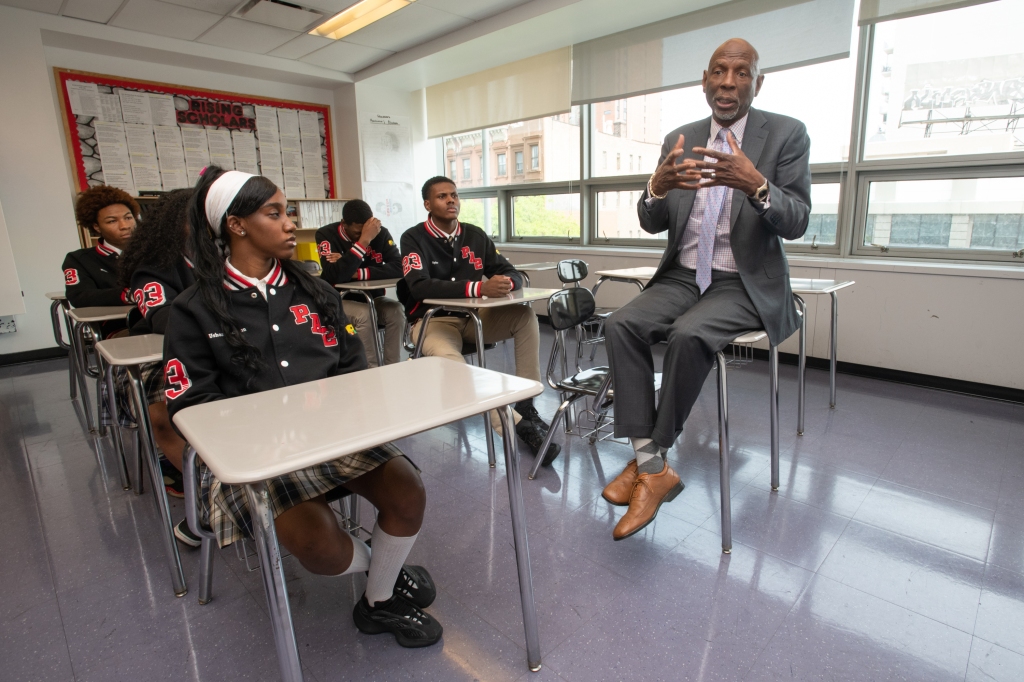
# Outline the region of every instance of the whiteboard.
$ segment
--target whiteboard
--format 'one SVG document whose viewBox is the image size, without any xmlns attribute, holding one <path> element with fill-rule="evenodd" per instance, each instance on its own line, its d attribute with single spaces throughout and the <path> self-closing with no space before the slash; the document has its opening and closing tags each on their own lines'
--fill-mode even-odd
<svg viewBox="0 0 1024 682">
<path fill-rule="evenodd" d="M 24 314 L 26 311 L 20 283 L 15 266 L 15 262 L 2 207 L 0 205 L 0 316 L 8 316 L 18 314 Z"/>
</svg>

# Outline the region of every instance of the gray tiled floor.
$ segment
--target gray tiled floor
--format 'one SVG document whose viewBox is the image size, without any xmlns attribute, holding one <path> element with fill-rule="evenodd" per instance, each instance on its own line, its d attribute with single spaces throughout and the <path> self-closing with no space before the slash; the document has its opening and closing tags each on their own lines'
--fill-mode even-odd
<svg viewBox="0 0 1024 682">
<path fill-rule="evenodd" d="M 795 436 L 795 370 L 782 367 L 782 488 L 772 495 L 768 483 L 766 367 L 759 361 L 731 373 L 734 552 L 720 552 L 715 388 L 710 380 L 670 460 L 688 487 L 645 531 L 624 542 L 611 541 L 611 529 L 623 512 L 600 499 L 600 490 L 632 456 L 628 447 L 607 441 L 595 447 L 573 438 L 552 469 L 523 484 L 545 667 L 539 675 L 527 673 L 503 467 L 487 468 L 479 418 L 405 440 L 401 445 L 422 468 L 429 499 L 426 523 L 410 560 L 428 566 L 442 590 L 431 611 L 445 624 L 444 644 L 427 650 L 401 650 L 390 637 L 363 637 L 349 616 L 363 579 L 314 577 L 286 558 L 289 589 L 302 660 L 309 680 L 824 680 L 1024 680 L 1024 407 L 840 375 L 838 410 L 827 410 L 827 375 L 809 371 L 807 435 Z M 49 362 L 0 370 L 0 680 L 274 680 L 277 666 L 261 581 L 227 548 L 217 556 L 214 602 L 200 607 L 193 591 L 182 600 L 172 597 L 151 499 L 119 490 L 109 445 L 85 437 L 68 398 L 65 363 Z M 183 550 L 186 578 L 195 583 L 198 553 Z M 489 355 L 491 366 L 500 368 L 505 358 L 501 346 Z M 541 401 L 542 414 L 554 411 L 550 390 Z"/>
</svg>

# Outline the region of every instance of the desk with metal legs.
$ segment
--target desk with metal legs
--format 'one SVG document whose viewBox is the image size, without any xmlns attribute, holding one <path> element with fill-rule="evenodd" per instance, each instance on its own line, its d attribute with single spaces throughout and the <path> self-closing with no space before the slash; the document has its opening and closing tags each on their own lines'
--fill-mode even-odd
<svg viewBox="0 0 1024 682">
<path fill-rule="evenodd" d="M 556 262 L 539 262 L 520 265 L 512 265 L 516 270 L 523 275 L 525 282 L 525 287 L 531 287 L 530 273 L 542 272 L 554 270 L 558 267 Z"/>
<path fill-rule="evenodd" d="M 630 268 L 606 270 L 598 270 L 593 273 L 599 277 L 592 290 L 592 293 L 596 299 L 597 293 L 602 284 L 607 281 L 635 284 L 641 291 L 654 275 L 656 272 L 656 267 L 637 267 L 635 268 Z"/>
<path fill-rule="evenodd" d="M 96 344 L 97 354 L 103 359 L 108 393 L 114 395 L 113 367 L 124 367 L 129 373 L 132 399 L 138 422 L 137 454 L 134 474 L 135 494 L 143 493 L 143 458 L 148 465 L 151 485 L 161 523 L 161 538 L 168 557 L 173 591 L 179 598 L 188 593 L 177 545 L 173 533 L 174 526 L 171 516 L 148 408 L 146 391 L 142 383 L 141 372 L 143 365 L 163 361 L 163 335 L 149 334 L 104 340 Z M 116 420 L 113 430 L 120 457 L 124 457 L 124 447 Z"/>
<path fill-rule="evenodd" d="M 80 380 L 75 362 L 75 355 L 73 351 L 71 338 L 72 324 L 68 317 L 70 305 L 64 292 L 48 292 L 44 295 L 51 301 L 50 314 L 54 338 L 57 345 L 68 353 L 70 394 L 72 401 L 77 395 L 77 385 Z M 65 342 L 63 328 L 67 328 L 68 338 Z"/>
<path fill-rule="evenodd" d="M 500 298 L 424 299 L 423 304 L 431 307 L 422 318 L 420 329 L 425 331 L 431 318 L 441 311 L 465 313 L 474 321 L 478 365 L 482 368 L 486 367 L 483 326 L 477 311 L 481 309 L 528 303 L 548 299 L 560 289 L 525 288 Z M 496 462 L 489 415 L 485 411 L 484 415 L 485 429 L 485 437 L 490 467 L 494 467 Z M 420 332 L 412 358 L 416 359 L 421 357 L 425 333 Z"/>
<path fill-rule="evenodd" d="M 221 483 L 245 485 L 283 680 L 294 682 L 304 679 L 292 622 L 280 550 L 268 498 L 267 480 L 495 409 L 499 410 L 503 426 L 506 472 L 529 669 L 537 672 L 541 666 L 540 643 L 511 404 L 541 394 L 541 383 L 435 357 L 429 357 L 413 362 L 405 362 L 244 396 L 188 407 L 174 416 L 174 423 Z M 400 389 L 415 385 L 416 391 Z"/>
<path fill-rule="evenodd" d="M 837 330 L 838 310 L 837 291 L 853 285 L 855 281 L 841 281 L 817 279 L 791 278 L 790 282 L 794 297 L 800 310 L 799 350 L 798 355 L 798 435 L 803 435 L 805 420 L 806 326 L 806 304 L 803 297 L 810 295 L 829 295 L 831 299 L 830 349 L 830 408 L 835 409 L 836 402 Z"/>
<path fill-rule="evenodd" d="M 374 280 L 356 281 L 334 285 L 341 293 L 354 292 L 361 294 L 368 304 L 374 349 L 378 362 L 378 366 L 384 366 L 384 354 L 378 338 L 378 320 L 373 299 L 369 292 L 395 286 L 400 280 L 399 278 Z"/>
<path fill-rule="evenodd" d="M 92 332 L 94 339 L 101 339 L 100 323 L 107 321 L 125 318 L 135 306 L 101 306 L 99 307 L 71 308 L 66 312 L 73 322 L 71 333 L 71 345 L 76 357 L 77 372 L 81 381 L 83 407 L 86 416 L 87 426 L 90 432 L 105 435 L 105 430 L 102 424 L 102 400 L 101 389 L 103 373 L 102 366 L 94 371 L 89 366 L 85 335 L 87 326 Z M 85 382 L 86 375 L 96 380 L 96 421 L 94 425 Z M 98 364 L 103 361 L 97 356 Z"/>
</svg>

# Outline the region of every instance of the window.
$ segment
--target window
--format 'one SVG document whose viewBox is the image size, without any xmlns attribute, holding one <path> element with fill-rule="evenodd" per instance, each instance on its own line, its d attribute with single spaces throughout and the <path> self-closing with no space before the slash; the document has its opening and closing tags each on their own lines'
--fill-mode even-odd
<svg viewBox="0 0 1024 682">
<path fill-rule="evenodd" d="M 668 233 L 652 234 L 643 231 L 640 227 L 637 209 L 637 204 L 643 193 L 641 189 L 632 191 L 603 191 L 598 193 L 599 199 L 599 207 L 597 213 L 597 231 L 596 236 L 598 240 L 611 240 L 640 239 L 660 241 L 664 242 Z"/>
<path fill-rule="evenodd" d="M 601 168 L 602 171 L 608 171 L 608 160 L 607 151 L 602 151 L 601 154 L 602 161 Z"/>
<path fill-rule="evenodd" d="M 463 174 L 462 176 L 464 180 L 469 180 L 471 177 L 471 159 L 467 158 L 463 158 L 462 163 Z"/>
<path fill-rule="evenodd" d="M 524 160 L 523 152 L 517 151 L 515 154 L 515 171 L 517 175 L 522 175 L 524 172 Z"/>
<path fill-rule="evenodd" d="M 461 200 L 461 205 L 459 221 L 475 225 L 485 230 L 494 240 L 498 240 L 500 234 L 499 230 L 497 198 L 489 197 L 485 198 L 465 198 Z"/>
<path fill-rule="evenodd" d="M 580 176 L 580 152 L 581 138 L 579 124 L 579 107 L 573 107 L 570 112 L 500 126 L 483 131 L 490 149 L 496 154 L 507 154 L 507 163 L 512 162 L 514 166 L 502 173 L 493 167 L 485 184 L 490 186 L 528 183 L 578 180 Z M 541 166 L 540 151 L 542 146 L 545 151 L 544 162 Z M 532 171 L 527 177 L 526 170 Z"/>
<path fill-rule="evenodd" d="M 1021 46 L 1019 29 L 1024 23 L 1024 3 L 1003 1 L 876 24 L 868 88 L 868 101 L 864 159 L 975 154 L 1024 151 L 1024 126 L 1017 125 L 1024 109 L 1024 50 Z"/>
<path fill-rule="evenodd" d="M 449 164 L 449 178 L 454 180 L 457 176 L 456 169 L 456 164 L 455 160 L 451 160 Z"/>
<path fill-rule="evenodd" d="M 616 156 L 616 171 L 622 170 L 621 169 L 621 153 L 617 153 Z"/>
<path fill-rule="evenodd" d="M 502 177 L 507 175 L 507 162 L 505 153 L 499 153 L 497 156 L 497 175 Z"/>
<path fill-rule="evenodd" d="M 788 243 L 801 244 L 807 244 L 815 246 L 836 244 L 838 211 L 840 200 L 840 183 L 818 183 L 811 186 L 811 203 L 812 207 L 807 230 L 802 238 L 794 240 L 787 240 Z"/>
<path fill-rule="evenodd" d="M 862 243 L 864 247 L 875 247 L 881 250 L 902 249 L 1005 251 L 1007 255 L 1024 247 L 1024 205 L 1018 199 L 1024 195 L 1024 177 L 985 177 L 918 180 L 877 181 L 869 183 L 867 212 Z"/>
<path fill-rule="evenodd" d="M 530 145 L 531 166 L 531 170 L 539 170 L 540 164 L 539 145 Z"/>
<path fill-rule="evenodd" d="M 512 200 L 512 235 L 519 238 L 542 237 L 565 239 L 580 239 L 580 197 L 578 193 L 556 194 L 515 196 Z"/>
</svg>

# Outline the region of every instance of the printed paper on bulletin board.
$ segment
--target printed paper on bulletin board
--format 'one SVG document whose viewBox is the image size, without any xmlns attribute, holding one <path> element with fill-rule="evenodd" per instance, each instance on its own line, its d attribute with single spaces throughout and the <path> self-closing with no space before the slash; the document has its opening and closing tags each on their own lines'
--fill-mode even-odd
<svg viewBox="0 0 1024 682">
<path fill-rule="evenodd" d="M 266 176 L 285 191 L 287 198 L 335 198 L 329 106 L 256 97 L 54 68 L 77 190 L 106 183 L 137 195 L 141 192 L 166 191 L 194 185 L 202 169 L 210 164 Z"/>
</svg>

